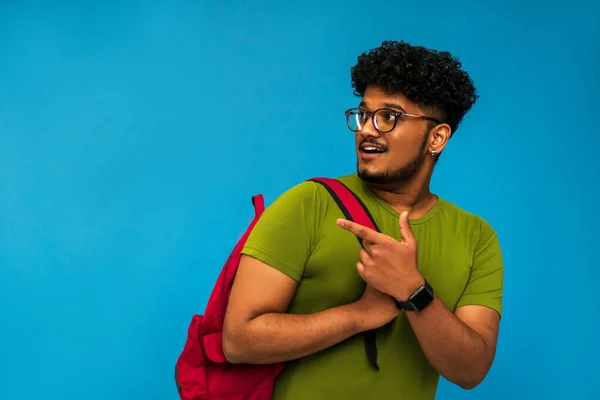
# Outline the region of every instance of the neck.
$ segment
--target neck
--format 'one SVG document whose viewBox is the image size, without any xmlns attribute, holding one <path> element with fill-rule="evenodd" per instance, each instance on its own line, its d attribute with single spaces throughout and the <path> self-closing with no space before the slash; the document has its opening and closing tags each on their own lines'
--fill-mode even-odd
<svg viewBox="0 0 600 400">
<path fill-rule="evenodd" d="M 408 211 L 411 219 L 420 218 L 426 215 L 437 202 L 437 196 L 431 193 L 430 188 L 430 175 L 422 179 L 417 179 L 401 183 L 381 185 L 373 184 L 367 182 L 368 187 L 379 197 L 391 206 L 396 211 L 400 213 Z"/>
</svg>

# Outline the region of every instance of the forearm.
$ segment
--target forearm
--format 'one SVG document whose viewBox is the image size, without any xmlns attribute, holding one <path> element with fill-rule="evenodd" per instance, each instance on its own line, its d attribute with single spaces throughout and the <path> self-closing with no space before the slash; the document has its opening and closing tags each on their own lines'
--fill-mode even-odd
<svg viewBox="0 0 600 400">
<path fill-rule="evenodd" d="M 439 298 L 435 297 L 434 301 L 421 312 L 406 312 L 408 318 L 422 348 L 431 365 L 443 376 L 448 380 L 466 389 L 474 388 L 483 380 L 491 365 L 493 357 L 493 352 L 479 334 L 470 328 L 452 313 Z"/>
<path fill-rule="evenodd" d="M 250 321 L 242 327 L 224 334 L 224 348 L 226 356 L 230 362 L 238 363 L 264 364 L 288 361 L 306 356 L 335 345 L 360 332 L 354 304 L 350 304 L 311 314 L 293 314 L 273 313 L 260 315 Z"/>
</svg>

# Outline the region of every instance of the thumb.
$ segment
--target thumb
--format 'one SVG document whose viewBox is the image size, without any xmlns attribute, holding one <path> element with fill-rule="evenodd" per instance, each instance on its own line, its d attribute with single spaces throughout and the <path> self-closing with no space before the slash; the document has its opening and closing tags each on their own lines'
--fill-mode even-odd
<svg viewBox="0 0 600 400">
<path fill-rule="evenodd" d="M 404 212 L 400 215 L 399 219 L 399 223 L 400 233 L 402 238 L 402 242 L 407 242 L 414 241 L 415 239 L 412 229 L 409 222 L 409 216 L 408 212 Z"/>
</svg>

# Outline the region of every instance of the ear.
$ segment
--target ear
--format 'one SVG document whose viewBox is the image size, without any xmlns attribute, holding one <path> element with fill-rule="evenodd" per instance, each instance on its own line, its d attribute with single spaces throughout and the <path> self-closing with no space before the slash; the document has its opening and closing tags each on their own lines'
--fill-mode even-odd
<svg viewBox="0 0 600 400">
<path fill-rule="evenodd" d="M 438 154 L 442 152 L 446 145 L 452 133 L 449 124 L 439 124 L 431 131 L 428 151 L 430 152 L 434 151 Z"/>
</svg>

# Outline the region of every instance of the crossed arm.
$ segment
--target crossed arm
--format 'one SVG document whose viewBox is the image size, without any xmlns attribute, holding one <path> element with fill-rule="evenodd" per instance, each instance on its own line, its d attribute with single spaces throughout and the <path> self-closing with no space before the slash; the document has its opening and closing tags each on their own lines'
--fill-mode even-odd
<svg viewBox="0 0 600 400">
<path fill-rule="evenodd" d="M 311 314 L 297 314 L 285 313 L 295 293 L 297 286 L 297 282 L 265 263 L 255 258 L 243 255 L 234 281 L 224 322 L 223 337 L 223 352 L 230 363 L 241 363 L 262 364 L 284 362 L 310 355 L 334 345 L 361 332 L 356 304 L 350 304 Z"/>
<path fill-rule="evenodd" d="M 244 256 L 241 263 L 232 290 L 224 326 L 223 347 L 228 360 L 235 363 L 253 363 L 257 364 L 282 362 L 306 356 L 334 345 L 366 329 L 365 318 L 373 318 L 373 311 L 366 312 L 357 303 L 339 307 L 312 314 L 298 315 L 287 314 L 286 310 L 296 291 L 296 282 L 263 262 Z M 472 389 L 481 383 L 489 371 L 495 356 L 500 316 L 495 310 L 484 306 L 468 305 L 459 307 L 453 314 L 437 296 L 430 305 L 420 312 L 407 312 L 408 318 L 425 355 L 433 367 L 448 380 L 465 389 Z M 397 286 L 394 282 L 409 282 L 409 286 L 423 279 L 417 271 L 416 276 L 408 267 L 416 251 L 416 242 L 412 244 L 411 240 L 396 242 L 388 236 L 356 231 L 359 236 L 366 234 L 370 235 L 367 239 L 370 256 L 375 260 L 371 265 L 362 253 L 360 261 L 366 264 L 358 267 L 359 272 L 368 284 L 384 293 L 393 294 L 397 298 L 406 298 L 415 288 L 406 287 L 398 294 L 388 287 Z M 388 261 L 401 259 L 406 261 L 394 266 Z M 392 282 L 387 288 L 377 282 Z M 379 301 L 383 311 L 386 301 Z M 387 273 L 397 274 L 393 280 Z M 410 237 L 408 231 L 403 237 Z"/>
<path fill-rule="evenodd" d="M 353 303 L 314 314 L 298 315 L 286 314 L 285 311 L 296 289 L 295 282 L 278 271 L 251 257 L 244 257 L 233 288 L 224 328 L 224 351 L 230 361 L 236 363 L 252 363 L 257 364 L 282 362 L 309 355 L 338 343 L 362 331 L 361 314 Z M 453 313 L 437 298 L 422 312 L 407 312 L 410 323 L 427 358 L 434 368 L 448 380 L 465 389 L 472 389 L 483 381 L 494 359 L 499 325 L 499 315 L 491 309 L 483 306 L 462 306 Z"/>
<path fill-rule="evenodd" d="M 419 312 L 407 311 L 406 314 L 425 355 L 433 367 L 448 380 L 466 389 L 472 389 L 481 383 L 489 371 L 495 357 L 500 317 L 499 313 L 492 308 L 480 305 L 461 305 L 452 313 L 436 295 L 432 303 Z M 402 238 L 399 242 L 391 237 L 350 221 L 339 220 L 338 225 L 353 234 L 363 239 L 364 249 L 360 251 L 357 269 L 363 280 L 377 289 L 399 300 L 406 300 L 424 281 L 418 267 L 417 250 L 418 244 L 410 226 L 406 211 L 399 217 L 399 225 Z M 503 270 L 500 250 L 497 238 L 489 228 L 484 238 L 479 242 L 474 255 L 474 268 L 471 274 L 471 281 L 467 287 L 465 301 L 483 291 L 492 288 L 496 293 L 489 292 L 488 296 L 497 296 L 498 282 Z M 485 281 L 491 277 L 493 284 Z M 481 282 L 487 283 L 481 287 Z"/>
</svg>

